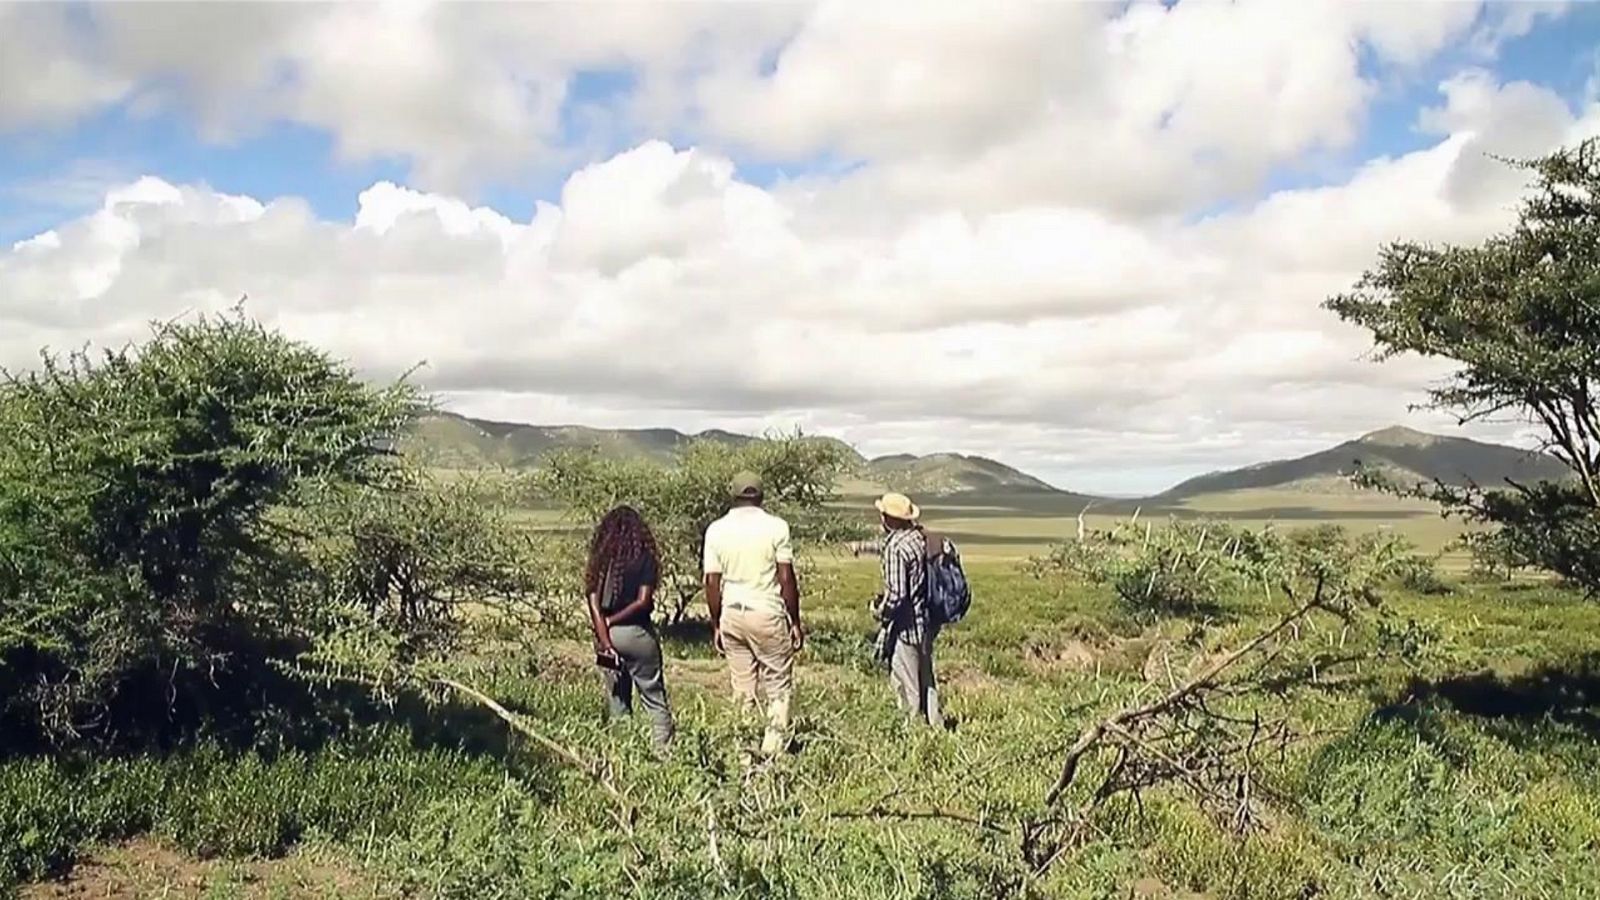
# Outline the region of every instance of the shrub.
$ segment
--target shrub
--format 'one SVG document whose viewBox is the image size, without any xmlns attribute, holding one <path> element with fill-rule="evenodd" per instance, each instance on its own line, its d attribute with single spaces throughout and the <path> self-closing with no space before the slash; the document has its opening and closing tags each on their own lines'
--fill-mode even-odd
<svg viewBox="0 0 1600 900">
<path fill-rule="evenodd" d="M 298 839 L 313 834 L 333 840 L 409 835 L 426 811 L 444 801 L 473 806 L 478 799 L 510 790 L 501 765 L 470 759 L 457 751 L 415 748 L 400 730 L 384 729 L 346 736 L 312 753 L 293 752 L 269 756 L 208 743 L 164 758 L 37 757 L 0 763 L 0 895 L 8 886 L 53 875 L 66 868 L 86 845 L 153 832 L 196 856 L 270 857 L 282 854 Z"/>
<path fill-rule="evenodd" d="M 1521 554 L 1507 532 L 1500 530 L 1469 531 L 1455 540 L 1451 546 L 1467 551 L 1471 560 L 1469 573 L 1474 579 L 1482 581 L 1509 581 L 1520 571 L 1524 571 L 1532 566 L 1532 560 Z"/>
<path fill-rule="evenodd" d="M 1054 546 L 1048 554 L 1030 562 L 1035 575 L 1067 575 L 1112 588 L 1120 600 L 1132 611 L 1157 614 L 1186 614 L 1214 609 L 1226 594 L 1240 587 L 1250 560 L 1247 534 L 1218 523 L 1175 520 L 1158 529 L 1148 522 L 1141 528 L 1136 521 L 1120 523 L 1108 530 L 1087 533 L 1083 539 Z"/>
<path fill-rule="evenodd" d="M 1030 560 L 1026 568 L 1036 577 L 1066 577 L 1111 587 L 1126 607 L 1139 614 L 1174 615 L 1215 612 L 1226 598 L 1254 591 L 1304 592 L 1322 584 L 1354 600 L 1375 603 L 1379 586 L 1397 583 L 1426 584 L 1433 565 L 1401 537 L 1378 532 L 1351 537 L 1342 527 L 1325 525 L 1280 532 L 1270 527 L 1255 531 L 1213 522 L 1176 520 L 1160 528 L 1147 523 L 1142 529 L 1133 521 L 1085 534 L 1082 538 L 1056 545 L 1046 555 Z"/>
<path fill-rule="evenodd" d="M 122 686 L 137 671 L 159 671 L 170 686 L 191 678 L 224 680 L 299 615 L 290 602 L 303 594 L 280 589 L 291 568 L 270 513 L 301 503 L 323 486 L 366 482 L 380 476 L 387 462 L 386 442 L 413 408 L 414 394 L 404 386 L 371 389 L 326 356 L 236 316 L 160 326 L 143 346 L 101 355 L 45 356 L 40 370 L 0 381 L 0 598 L 0 693 L 11 712 L 56 739 L 89 733 Z"/>
<path fill-rule="evenodd" d="M 319 678 L 353 677 L 385 691 L 419 680 L 411 669 L 447 659 L 476 637 L 488 640 L 529 639 L 529 627 L 544 619 L 542 560 L 536 556 L 536 539 L 511 526 L 505 513 L 470 481 L 438 486 L 419 473 L 401 472 L 394 485 L 382 489 L 360 486 L 329 492 L 328 498 L 299 517 L 300 530 L 307 535 L 300 550 L 310 571 L 305 587 L 320 596 L 317 615 L 298 626 L 305 647 L 299 672 Z"/>
</svg>

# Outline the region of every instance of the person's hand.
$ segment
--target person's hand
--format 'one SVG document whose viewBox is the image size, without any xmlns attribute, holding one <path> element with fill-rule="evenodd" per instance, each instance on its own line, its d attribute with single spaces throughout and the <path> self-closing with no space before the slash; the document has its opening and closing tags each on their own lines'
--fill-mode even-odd
<svg viewBox="0 0 1600 900">
<path fill-rule="evenodd" d="M 725 646 L 721 630 L 719 625 L 713 624 L 712 638 L 714 648 L 718 655 L 725 656 L 726 654 Z"/>
<path fill-rule="evenodd" d="M 794 651 L 798 652 L 803 649 L 805 643 L 806 635 L 803 626 L 797 621 L 790 626 L 790 635 Z"/>
</svg>

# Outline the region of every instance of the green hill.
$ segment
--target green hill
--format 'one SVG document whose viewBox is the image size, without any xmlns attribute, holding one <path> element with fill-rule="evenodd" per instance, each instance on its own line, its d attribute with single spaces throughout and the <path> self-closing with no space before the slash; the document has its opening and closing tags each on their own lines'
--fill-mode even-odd
<svg viewBox="0 0 1600 900">
<path fill-rule="evenodd" d="M 402 447 L 426 466 L 449 469 L 520 468 L 532 466 L 554 451 L 566 449 L 594 449 L 612 458 L 642 458 L 669 465 L 690 441 L 706 439 L 740 446 L 760 438 L 718 430 L 689 434 L 669 429 L 602 429 L 572 426 L 542 426 L 475 419 L 448 413 L 434 413 L 418 419 Z M 900 455 L 867 460 L 840 440 L 856 470 L 841 488 L 852 494 L 868 494 L 891 488 L 921 497 L 1055 495 L 1062 493 L 1039 479 L 991 459 L 947 453 L 924 456 Z"/>
<path fill-rule="evenodd" d="M 937 496 L 944 497 L 968 494 L 996 495 L 1001 494 L 1036 494 L 1059 493 L 1056 488 L 1019 470 L 987 458 L 950 453 L 939 453 L 920 457 L 907 454 L 880 457 L 867 462 L 862 473 L 865 479 L 890 489 L 916 496 Z"/>
<path fill-rule="evenodd" d="M 417 420 L 402 447 L 426 465 L 442 468 L 468 469 L 497 467 L 516 468 L 531 466 L 555 451 L 569 449 L 595 449 L 607 456 L 618 458 L 641 458 L 669 464 L 687 444 L 699 438 L 737 445 L 752 442 L 758 438 L 717 430 L 692 435 L 669 429 L 602 429 L 577 426 L 541 426 L 476 419 L 449 413 L 432 413 Z"/>
<path fill-rule="evenodd" d="M 1351 490 L 1347 477 L 1359 464 L 1381 470 L 1402 483 L 1443 481 L 1448 484 L 1502 485 L 1507 478 L 1529 482 L 1565 478 L 1569 470 L 1549 455 L 1463 438 L 1438 436 L 1399 426 L 1383 429 L 1323 451 L 1293 459 L 1261 463 L 1243 468 L 1207 474 L 1182 482 L 1159 496 L 1164 499 L 1181 499 L 1198 495 L 1257 488 L 1276 488 L 1325 493 Z"/>
</svg>

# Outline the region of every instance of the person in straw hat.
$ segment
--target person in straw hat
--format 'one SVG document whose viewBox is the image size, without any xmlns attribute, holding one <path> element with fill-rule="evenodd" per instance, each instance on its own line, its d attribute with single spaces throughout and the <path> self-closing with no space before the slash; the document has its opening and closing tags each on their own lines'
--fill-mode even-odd
<svg viewBox="0 0 1600 900">
<path fill-rule="evenodd" d="M 898 705 L 906 714 L 941 729 L 944 725 L 933 668 L 933 645 L 939 625 L 937 618 L 930 615 L 926 567 L 927 537 L 918 523 L 922 511 L 904 494 L 887 493 L 875 502 L 885 531 L 881 553 L 883 590 L 872 605 L 880 624 L 878 643 L 879 659 L 888 663 L 890 681 Z"/>
<path fill-rule="evenodd" d="M 766 728 L 760 749 L 764 755 L 773 756 L 788 747 L 795 657 L 804 644 L 789 524 L 762 509 L 763 489 L 760 476 L 746 471 L 734 477 L 730 486 L 732 509 L 709 527 L 705 535 L 703 568 L 715 648 L 727 658 L 733 690 L 747 710 L 765 702 Z"/>
</svg>

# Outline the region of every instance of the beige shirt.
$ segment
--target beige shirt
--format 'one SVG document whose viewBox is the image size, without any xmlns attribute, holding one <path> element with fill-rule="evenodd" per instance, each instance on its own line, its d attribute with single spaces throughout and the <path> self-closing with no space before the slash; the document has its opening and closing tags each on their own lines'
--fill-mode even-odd
<svg viewBox="0 0 1600 900">
<path fill-rule="evenodd" d="M 777 576 L 777 565 L 794 562 L 789 527 L 784 520 L 752 505 L 735 508 L 707 528 L 704 547 L 704 573 L 722 575 L 723 603 L 784 612 L 784 606 Z"/>
</svg>

